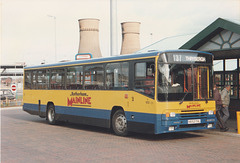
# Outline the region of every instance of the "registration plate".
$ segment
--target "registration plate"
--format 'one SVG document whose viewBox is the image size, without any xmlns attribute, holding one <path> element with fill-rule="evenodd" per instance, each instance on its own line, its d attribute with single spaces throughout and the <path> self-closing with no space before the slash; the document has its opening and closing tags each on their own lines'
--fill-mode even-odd
<svg viewBox="0 0 240 163">
<path fill-rule="evenodd" d="M 193 120 L 188 120 L 188 124 L 196 124 L 201 123 L 201 119 L 191 119 Z"/>
</svg>

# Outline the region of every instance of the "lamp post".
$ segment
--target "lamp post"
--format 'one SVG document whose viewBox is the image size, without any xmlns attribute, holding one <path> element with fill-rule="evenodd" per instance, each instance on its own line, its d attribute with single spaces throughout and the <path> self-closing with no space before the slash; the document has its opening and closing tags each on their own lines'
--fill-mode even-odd
<svg viewBox="0 0 240 163">
<path fill-rule="evenodd" d="M 117 49 L 118 51 L 117 42 L 117 0 L 110 0 L 110 54 L 111 56 L 116 55 L 117 55 Z"/>
<path fill-rule="evenodd" d="M 51 15 L 46 15 L 49 17 L 53 18 L 54 20 L 54 28 L 55 32 L 54 30 L 55 44 L 55 62 L 57 62 L 57 57 L 56 44 L 56 17 Z"/>
</svg>

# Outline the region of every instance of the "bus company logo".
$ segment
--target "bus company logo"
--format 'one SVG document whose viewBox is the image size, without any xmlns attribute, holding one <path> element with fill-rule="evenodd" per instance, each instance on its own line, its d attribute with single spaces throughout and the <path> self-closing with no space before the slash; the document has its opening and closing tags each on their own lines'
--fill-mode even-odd
<svg viewBox="0 0 240 163">
<path fill-rule="evenodd" d="M 201 104 L 189 104 L 191 105 L 187 105 L 187 109 L 196 108 L 197 107 L 201 107 Z"/>
<path fill-rule="evenodd" d="M 89 96 L 85 93 L 84 93 L 73 92 L 69 95 L 74 97 L 67 97 L 67 106 L 84 106 L 91 107 L 91 97 L 87 97 Z"/>
</svg>

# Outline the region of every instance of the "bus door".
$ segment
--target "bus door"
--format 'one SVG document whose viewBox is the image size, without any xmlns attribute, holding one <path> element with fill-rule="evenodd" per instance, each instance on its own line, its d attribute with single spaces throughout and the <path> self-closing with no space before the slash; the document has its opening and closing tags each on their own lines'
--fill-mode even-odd
<svg viewBox="0 0 240 163">
<path fill-rule="evenodd" d="M 195 97 L 193 98 L 202 99 L 208 99 L 209 97 L 209 83 L 208 85 L 209 81 L 209 68 L 206 66 L 202 66 L 200 67 L 195 68 L 193 69 L 198 71 L 196 72 L 195 70 L 195 74 L 197 77 L 195 81 L 198 84 L 195 84 Z"/>
<path fill-rule="evenodd" d="M 135 62 L 134 67 L 134 80 L 133 89 L 134 91 L 129 98 L 129 108 L 133 108 L 137 111 L 141 108 L 147 108 L 154 102 L 152 102 L 154 98 L 155 94 L 155 66 L 154 59 L 149 59 L 151 60 L 145 60 L 137 62 Z"/>
</svg>

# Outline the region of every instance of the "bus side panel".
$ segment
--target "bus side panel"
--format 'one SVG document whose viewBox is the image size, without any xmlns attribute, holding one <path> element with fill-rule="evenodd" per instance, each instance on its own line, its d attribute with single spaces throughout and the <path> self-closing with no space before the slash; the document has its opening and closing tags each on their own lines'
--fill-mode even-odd
<svg viewBox="0 0 240 163">
<path fill-rule="evenodd" d="M 127 122 L 128 130 L 133 132 L 142 133 L 154 134 L 155 132 L 155 125 L 156 115 L 154 114 L 143 113 L 133 112 L 125 112 L 126 118 L 127 118 Z"/>
<path fill-rule="evenodd" d="M 66 121 L 74 123 L 84 124 L 96 126 L 109 128 L 110 121 L 110 117 L 109 119 L 111 113 L 110 110 L 95 109 L 91 108 L 69 107 L 60 106 L 56 106 L 56 112 L 59 119 L 60 120 Z"/>
<path fill-rule="evenodd" d="M 29 113 L 30 114 L 35 115 L 39 115 L 38 106 L 39 105 L 28 103 L 24 103 L 23 106 L 23 110 Z"/>
<path fill-rule="evenodd" d="M 126 91 L 107 91 L 95 90 L 97 91 L 91 90 L 24 90 L 24 103 L 23 110 L 31 114 L 36 115 L 42 115 L 40 116 L 46 115 L 46 111 L 48 103 L 52 103 L 55 108 L 56 117 L 59 120 L 69 121 L 75 123 L 79 123 L 97 126 L 105 127 L 109 128 L 111 123 L 110 122 L 112 108 L 115 106 L 120 106 L 125 109 L 127 102 L 125 98 Z"/>
<path fill-rule="evenodd" d="M 111 113 L 110 110 L 93 109 L 85 108 L 79 108 L 73 107 L 75 108 L 69 107 L 59 106 L 55 106 L 56 118 L 57 120 L 62 121 L 66 121 L 75 123 L 86 124 L 96 126 L 109 128 L 110 120 L 109 118 Z M 23 110 L 33 115 L 39 115 L 39 106 L 36 104 L 34 104 L 24 103 L 23 108 Z M 42 109 L 40 115 L 46 114 L 46 109 Z M 45 106 L 41 105 L 41 108 L 45 108 L 48 106 L 44 105 Z"/>
<path fill-rule="evenodd" d="M 46 114 L 46 110 L 48 102 L 52 102 L 55 107 L 56 116 L 59 120 L 68 121 L 75 123 L 78 123 L 91 125 L 105 127 L 109 128 L 111 123 L 110 121 L 112 108 L 115 106 L 121 107 L 124 111 L 127 118 L 129 132 L 130 131 L 145 133 L 154 133 L 156 117 L 154 105 L 155 104 L 153 98 L 149 103 L 149 98 L 133 91 L 106 91 L 80 90 L 25 90 L 24 95 L 24 105 L 23 110 L 35 115 L 39 115 L 39 100 L 40 102 L 40 115 Z M 132 97 L 134 97 L 134 101 L 132 101 Z M 101 95 L 100 97 L 99 92 Z"/>
</svg>

